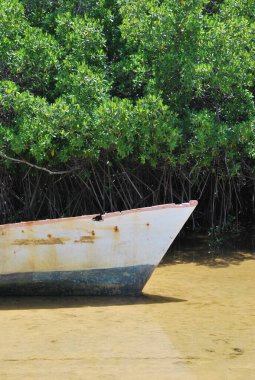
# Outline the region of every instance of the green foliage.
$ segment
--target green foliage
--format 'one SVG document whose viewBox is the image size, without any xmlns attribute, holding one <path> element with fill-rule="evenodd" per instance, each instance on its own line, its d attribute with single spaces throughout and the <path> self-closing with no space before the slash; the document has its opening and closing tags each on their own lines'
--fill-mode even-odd
<svg viewBox="0 0 255 380">
<path fill-rule="evenodd" d="M 162 103 L 162 99 L 149 95 L 137 101 L 134 106 L 130 100 L 125 99 L 121 100 L 117 98 L 111 99 L 103 104 L 96 112 L 97 127 L 98 131 L 97 139 L 99 144 L 99 148 L 102 147 L 106 150 L 111 150 L 116 151 L 119 160 L 130 156 L 143 163 L 148 162 L 156 166 L 159 159 L 164 158 L 174 164 L 173 152 L 177 145 L 180 132 L 175 126 L 176 122 L 175 117 L 170 111 L 168 107 Z"/>
<path fill-rule="evenodd" d="M 188 153 L 191 158 L 196 160 L 198 168 L 203 167 L 215 167 L 217 161 L 224 159 L 232 175 L 238 174 L 240 167 L 240 162 L 247 153 L 251 156 L 254 154 L 248 144 L 255 146 L 255 132 L 253 123 L 248 121 L 237 123 L 234 125 L 230 125 L 223 122 L 218 122 L 214 113 L 206 110 L 191 114 L 191 128 L 193 131 L 192 136 L 189 142 L 188 149 L 184 154 Z"/>
<path fill-rule="evenodd" d="M 61 50 L 56 40 L 49 34 L 44 32 L 38 28 L 32 27 L 26 29 L 20 44 L 19 49 L 15 50 L 12 52 L 8 66 L 13 78 L 17 78 L 17 81 L 24 87 L 36 93 L 50 97 L 50 93 L 52 89 L 60 62 Z"/>
<path fill-rule="evenodd" d="M 53 164 L 70 160 L 70 155 L 73 158 L 81 157 L 90 158 L 96 155 L 95 147 L 91 143 L 89 139 L 92 135 L 87 131 L 88 127 L 86 117 L 86 113 L 81 114 L 79 107 L 75 104 L 68 103 L 63 99 L 60 98 L 52 104 L 48 103 L 44 98 L 32 95 L 29 91 L 19 92 L 18 87 L 11 82 L 3 82 L 0 91 L 0 101 L 4 111 L 8 111 L 16 115 L 15 120 L 7 129 L 3 123 L 0 128 L 0 135 L 3 147 L 19 154 L 25 155 L 30 158 L 34 158 L 35 162 L 45 162 L 49 161 Z"/>
<path fill-rule="evenodd" d="M 117 161 L 127 159 L 156 166 L 161 162 L 168 162 L 172 168 L 179 167 L 213 170 L 224 163 L 227 172 L 234 176 L 239 174 L 248 161 L 250 168 L 255 156 L 255 115 L 254 100 L 255 78 L 255 0 L 179 0 L 94 0 L 86 1 L 42 0 L 0 0 L 0 150 L 12 157 L 20 156 L 35 163 L 43 163 L 50 167 L 78 159 L 97 160 L 103 152 L 109 153 Z"/>
<path fill-rule="evenodd" d="M 2 0 L 0 2 L 0 45 L 1 59 L 1 63 L 2 71 L 5 66 L 5 63 L 9 61 L 10 53 L 19 45 L 21 36 L 24 30 L 27 25 L 24 15 L 24 10 L 22 4 L 18 0 L 9 2 L 10 1 Z M 1 77 L 3 76 L 4 72 L 1 72 Z"/>
<path fill-rule="evenodd" d="M 70 60 L 71 60 L 74 66 L 76 62 L 85 62 L 94 66 L 100 66 L 104 64 L 105 60 L 105 54 L 103 49 L 105 44 L 105 40 L 102 32 L 102 28 L 99 22 L 88 17 L 86 15 L 82 16 L 73 17 L 70 12 L 59 15 L 56 20 L 57 24 L 56 29 L 56 37 L 63 47 Z"/>
</svg>

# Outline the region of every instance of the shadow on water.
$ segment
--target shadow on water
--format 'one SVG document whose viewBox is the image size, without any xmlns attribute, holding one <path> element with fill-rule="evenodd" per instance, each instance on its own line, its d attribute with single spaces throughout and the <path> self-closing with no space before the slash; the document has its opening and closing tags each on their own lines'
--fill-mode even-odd
<svg viewBox="0 0 255 380">
<path fill-rule="evenodd" d="M 214 241 L 205 235 L 192 234 L 186 237 L 179 237 L 162 260 L 161 265 L 192 263 L 199 265 L 204 265 L 216 268 L 222 268 L 227 267 L 230 265 L 238 265 L 247 260 L 255 260 L 255 235 L 245 235 L 240 238 L 234 238 L 228 235 L 221 244 L 217 246 Z"/>
<path fill-rule="evenodd" d="M 85 297 L 80 296 L 54 297 L 56 296 L 48 297 L 8 297 L 10 296 L 0 297 L 0 310 L 18 310 L 41 309 L 50 309 L 73 308 L 96 307 L 118 306 L 137 305 L 142 305 L 166 303 L 179 302 L 187 302 L 183 299 L 147 294 L 143 294 L 138 297 Z"/>
</svg>

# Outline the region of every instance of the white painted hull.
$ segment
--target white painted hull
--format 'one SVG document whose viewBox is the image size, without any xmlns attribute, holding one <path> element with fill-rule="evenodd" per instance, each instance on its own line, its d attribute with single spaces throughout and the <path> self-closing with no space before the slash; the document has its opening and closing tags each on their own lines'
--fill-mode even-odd
<svg viewBox="0 0 255 380">
<path fill-rule="evenodd" d="M 66 292 L 69 285 L 76 287 L 71 294 L 101 294 L 99 286 L 93 293 L 93 286 L 84 286 L 91 282 L 100 283 L 100 276 L 104 278 L 103 285 L 105 289 L 102 294 L 107 293 L 107 289 L 110 289 L 110 294 L 122 294 L 123 292 L 115 291 L 120 285 L 122 276 L 130 277 L 131 288 L 139 292 L 145 284 L 135 278 L 141 271 L 145 270 L 142 282 L 146 281 L 153 270 L 158 264 L 182 227 L 196 206 L 196 200 L 189 203 L 178 205 L 171 204 L 120 212 L 106 214 L 102 216 L 102 221 L 93 221 L 94 215 L 70 218 L 19 223 L 0 226 L 0 289 L 15 289 L 17 293 L 22 287 L 34 289 L 33 285 L 38 282 L 41 287 L 41 293 L 44 294 L 44 282 L 55 286 L 58 281 L 59 283 L 53 293 L 57 293 L 62 280 L 68 278 L 67 284 L 60 293 Z M 128 289 L 128 280 L 124 278 L 126 282 L 125 289 Z"/>
</svg>

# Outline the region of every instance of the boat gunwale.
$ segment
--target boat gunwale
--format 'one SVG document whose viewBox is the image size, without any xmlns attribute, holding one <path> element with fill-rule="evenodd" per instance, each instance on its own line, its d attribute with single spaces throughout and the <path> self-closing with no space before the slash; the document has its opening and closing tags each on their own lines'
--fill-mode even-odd
<svg viewBox="0 0 255 380">
<path fill-rule="evenodd" d="M 48 224 L 57 223 L 82 219 L 92 219 L 101 214 L 102 220 L 103 220 L 117 216 L 125 215 L 133 213 L 152 211 L 163 209 L 177 208 L 196 207 L 198 203 L 197 200 L 190 200 L 189 202 L 177 204 L 173 203 L 157 205 L 148 207 L 138 208 L 127 210 L 108 213 L 102 214 L 96 213 L 98 214 L 84 215 L 72 217 L 59 218 L 49 219 L 30 221 L 19 222 L 15 223 L 3 224 L 0 225 L 0 229 L 6 229 L 34 225 L 41 225 Z"/>
</svg>

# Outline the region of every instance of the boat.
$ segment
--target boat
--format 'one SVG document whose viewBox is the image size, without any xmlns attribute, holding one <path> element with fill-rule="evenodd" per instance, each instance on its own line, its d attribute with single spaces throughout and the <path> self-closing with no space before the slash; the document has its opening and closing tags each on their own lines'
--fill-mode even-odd
<svg viewBox="0 0 255 380">
<path fill-rule="evenodd" d="M 86 215 L 77 217 L 43 220 L 0 225 L 0 295 L 128 295 L 132 296 L 140 294 L 146 283 L 179 232 L 197 205 L 197 201 L 193 200 L 187 203 L 177 204 L 167 204 L 99 215 Z"/>
</svg>

